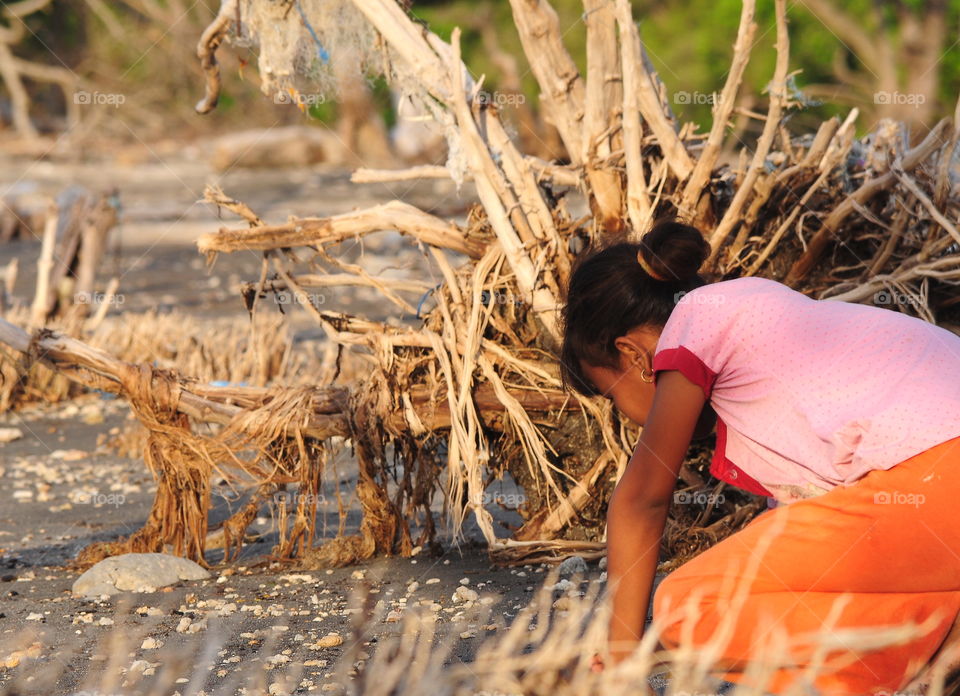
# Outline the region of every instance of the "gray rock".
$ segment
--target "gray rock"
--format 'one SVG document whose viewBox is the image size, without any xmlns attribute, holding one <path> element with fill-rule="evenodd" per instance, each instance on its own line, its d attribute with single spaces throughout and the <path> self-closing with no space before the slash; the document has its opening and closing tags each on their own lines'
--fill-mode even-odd
<svg viewBox="0 0 960 696">
<path fill-rule="evenodd" d="M 577 574 L 584 575 L 587 571 L 587 565 L 583 558 L 579 556 L 572 556 L 565 559 L 560 565 L 558 571 L 561 577 L 569 576 Z"/>
<path fill-rule="evenodd" d="M 200 580 L 210 578 L 210 573 L 201 566 L 190 560 L 168 554 L 154 553 L 130 553 L 104 559 L 90 568 L 75 581 L 72 589 L 74 596 L 95 597 L 129 591 L 138 592 L 151 591 L 156 588 L 174 584 L 182 580 Z"/>
</svg>

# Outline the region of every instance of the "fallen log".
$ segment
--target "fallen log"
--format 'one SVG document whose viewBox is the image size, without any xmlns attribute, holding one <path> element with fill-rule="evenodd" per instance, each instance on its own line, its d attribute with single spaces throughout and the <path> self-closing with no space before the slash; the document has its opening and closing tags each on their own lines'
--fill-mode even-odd
<svg viewBox="0 0 960 696">
<path fill-rule="evenodd" d="M 103 390 L 124 397 L 150 432 L 144 457 L 158 481 L 158 492 L 146 526 L 123 541 L 90 546 L 78 555 L 77 564 L 85 565 L 122 550 L 161 550 L 167 545 L 203 564 L 207 539 L 216 537 L 227 552 L 238 551 L 253 515 L 246 507 L 220 526 L 216 536 L 207 531 L 210 479 L 214 471 L 226 472 L 231 480 L 242 481 L 242 473 L 253 479 L 256 499 L 268 500 L 267 491 L 285 483 L 305 483 L 316 492 L 321 471 L 316 471 L 304 482 L 304 463 L 271 470 L 272 458 L 265 455 L 282 442 L 311 443 L 310 450 L 333 437 L 353 439 L 358 427 L 352 408 L 356 397 L 345 387 L 306 388 L 214 386 L 147 365 L 131 364 L 71 337 L 43 328 L 32 334 L 0 318 L 0 342 L 90 388 Z M 406 408 L 395 408 L 380 421 L 381 427 L 398 434 L 409 431 L 415 421 L 417 430 L 435 432 L 451 427 L 450 404 L 426 385 L 414 385 L 407 393 Z M 510 399 L 547 426 L 570 406 L 570 395 L 560 390 L 509 388 Z M 508 408 L 494 386 L 486 383 L 472 396 L 487 428 L 503 429 Z M 315 522 L 315 505 L 297 510 L 294 528 L 299 527 L 276 554 L 287 557 L 297 545 L 302 556 L 305 541 L 313 538 Z M 366 471 L 367 498 L 360 496 L 367 518 L 393 508 L 370 470 Z M 197 436 L 190 427 L 205 423 L 224 427 L 220 436 Z M 190 453 L 206 466 L 188 463 L 191 496 L 183 494 L 184 462 Z M 586 490 L 581 486 L 568 508 L 574 510 L 581 508 Z M 339 539 L 325 559 L 336 563 L 343 541 Z M 392 538 L 404 521 L 395 513 L 388 553 L 392 547 Z M 254 456 L 245 458 L 241 454 L 244 449 L 254 450 Z M 339 562 L 354 560 L 350 555 Z"/>
<path fill-rule="evenodd" d="M 0 318 L 0 342 L 55 369 L 70 373 L 71 378 L 91 388 L 125 396 L 124 385 L 130 375 L 143 370 L 144 366 L 124 362 L 81 341 L 53 331 L 41 330 L 31 337 L 26 331 Z M 266 406 L 277 396 L 278 388 L 268 387 L 219 386 L 198 383 L 187 377 L 177 377 L 176 401 L 168 406 L 200 422 L 229 425 L 245 411 Z M 350 394 L 348 387 L 315 387 L 310 394 L 309 411 L 303 420 L 289 426 L 290 434 L 296 429 L 302 436 L 323 440 L 336 436 L 350 436 L 347 423 Z M 442 429 L 450 425 L 449 406 L 436 392 L 423 385 L 414 385 L 410 391 L 411 401 L 420 419 L 432 429 Z M 544 416 L 569 408 L 572 396 L 561 390 L 514 389 L 509 393 L 526 411 Z M 473 397 L 481 413 L 493 416 L 507 411 L 490 384 L 479 386 Z M 403 414 L 395 413 L 384 422 L 389 427 L 401 429 L 406 426 Z"/>
</svg>

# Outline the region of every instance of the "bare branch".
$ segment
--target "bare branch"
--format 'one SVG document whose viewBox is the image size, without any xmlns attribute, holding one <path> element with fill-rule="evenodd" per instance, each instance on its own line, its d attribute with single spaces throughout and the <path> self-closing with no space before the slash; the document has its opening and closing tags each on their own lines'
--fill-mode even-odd
<svg viewBox="0 0 960 696">
<path fill-rule="evenodd" d="M 777 30 L 776 49 L 777 56 L 774 75 L 769 85 L 770 103 L 765 124 L 748 171 L 719 223 L 709 239 L 712 249 L 711 257 L 707 264 L 714 264 L 721 247 L 732 230 L 740 221 L 740 215 L 746 201 L 753 191 L 753 186 L 762 169 L 780 123 L 780 119 L 787 99 L 786 90 L 786 80 L 789 62 L 789 37 L 787 29 L 785 0 L 775 0 Z"/>
<path fill-rule="evenodd" d="M 267 250 L 287 247 L 325 245 L 384 230 L 395 230 L 426 244 L 448 249 L 476 258 L 481 256 L 486 245 L 481 242 L 466 239 L 458 227 L 400 201 L 393 201 L 375 207 L 326 218 L 309 218 L 295 219 L 285 224 L 274 226 L 264 225 L 242 230 L 221 229 L 218 233 L 203 234 L 197 241 L 198 250 L 204 254 L 245 250 Z"/>
</svg>

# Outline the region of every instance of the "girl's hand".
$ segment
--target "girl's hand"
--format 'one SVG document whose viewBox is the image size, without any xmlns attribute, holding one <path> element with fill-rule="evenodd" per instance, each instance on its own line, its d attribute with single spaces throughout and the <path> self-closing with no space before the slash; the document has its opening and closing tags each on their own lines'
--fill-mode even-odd
<svg viewBox="0 0 960 696">
<path fill-rule="evenodd" d="M 605 667 L 604 661 L 599 654 L 595 653 L 591 659 L 591 671 L 598 673 L 604 671 Z M 641 696 L 657 696 L 653 688 L 648 685 L 650 684 L 645 684 L 641 689 Z"/>
<path fill-rule="evenodd" d="M 591 666 L 590 668 L 592 672 L 596 672 L 598 673 L 603 671 L 605 667 L 602 657 L 598 654 L 595 653 L 591 659 Z"/>
</svg>

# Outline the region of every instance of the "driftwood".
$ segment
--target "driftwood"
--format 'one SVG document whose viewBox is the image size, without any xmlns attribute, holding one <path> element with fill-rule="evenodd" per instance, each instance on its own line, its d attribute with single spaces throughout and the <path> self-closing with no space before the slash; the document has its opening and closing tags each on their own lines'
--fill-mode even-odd
<svg viewBox="0 0 960 696">
<path fill-rule="evenodd" d="M 442 489 L 453 530 L 473 514 L 495 560 L 508 563 L 602 552 L 605 503 L 626 463 L 638 432 L 605 402 L 562 393 L 557 374 L 558 311 L 576 252 L 585 246 L 641 237 L 659 216 L 676 216 L 701 226 L 713 248 L 704 274 L 710 282 L 753 274 L 774 278 L 816 298 L 883 303 L 879 290 L 898 298 L 888 307 L 947 325 L 959 323 L 960 246 L 955 222 L 960 212 L 957 124 L 945 119 L 915 147 L 902 124 L 882 120 L 868 136 L 855 138 L 857 113 L 824 122 L 813 134 L 790 133 L 788 118 L 805 104 L 792 85 L 785 0 L 776 0 L 776 57 L 766 110 L 736 107 L 755 29 L 753 0 L 745 0 L 727 78 L 706 135 L 676 119 L 665 87 L 650 66 L 627 0 L 585 2 L 588 69 L 581 75 L 563 46 L 555 13 L 546 0 L 511 0 L 511 8 L 528 61 L 540 87 L 542 110 L 559 134 L 568 163 L 544 162 L 522 152 L 503 124 L 499 108 L 461 62 L 459 30 L 447 43 L 410 17 L 394 0 L 332 0 L 300 15 L 268 0 L 226 0 L 201 41 L 200 53 L 207 80 L 201 112 L 213 108 L 220 87 L 215 52 L 232 35 L 258 41 L 265 90 L 283 93 L 317 77 L 310 89 L 323 91 L 314 55 L 318 42 L 327 52 L 349 51 L 369 73 L 385 76 L 446 134 L 451 155 L 444 174 L 457 182 L 472 180 L 479 200 L 464 222 L 453 223 L 397 201 L 340 215 L 272 223 L 217 189 L 207 190 L 207 201 L 234 213 L 246 224 L 201 237 L 197 246 L 208 258 L 241 250 L 262 252 L 262 264 L 243 289 L 252 316 L 268 292 L 292 293 L 338 350 L 349 349 L 366 362 L 362 380 L 342 391 L 215 391 L 165 375 L 156 391 L 181 393 L 180 409 L 199 399 L 193 412 L 155 409 L 147 397 L 151 380 L 127 381 L 129 397 L 155 433 L 169 466 L 176 466 L 173 432 L 189 432 L 190 420 L 218 423 L 229 436 L 192 448 L 234 461 L 237 448 L 253 449 L 308 492 L 314 490 L 328 434 L 343 437 L 354 447 L 360 471 L 358 493 L 364 513 L 361 535 L 312 548 L 311 510 L 299 508 L 277 554 L 303 555 L 307 563 L 343 563 L 381 553 L 408 553 L 433 539 L 432 495 Z M 443 281 L 427 293 L 417 280 L 389 281 L 335 257 L 336 243 L 385 230 L 399 231 L 419 247 Z M 746 524 L 762 504 L 729 488 L 723 505 L 674 507 L 665 544 L 676 561 Z M 204 454 L 191 465 L 196 477 L 182 481 L 193 502 L 188 514 L 172 505 L 172 491 L 158 498 L 156 519 L 139 540 L 176 538 L 194 556 L 202 553 L 199 516 L 212 455 Z M 408 316 L 416 305 L 420 323 L 400 328 L 312 305 L 305 289 L 335 284 L 371 286 Z M 489 482 L 508 472 L 523 488 L 522 525 L 509 539 L 497 538 L 484 495 Z M 686 461 L 678 486 L 708 487 L 709 441 Z M 442 174 L 434 169 L 356 172 L 357 181 L 398 180 Z M 756 142 L 741 143 L 742 127 L 727 135 L 734 114 L 764 122 Z M 575 220 L 563 198 L 585 195 L 591 215 Z M 235 465 L 246 472 L 260 466 L 251 454 Z"/>
<path fill-rule="evenodd" d="M 250 248 L 266 253 L 260 280 L 245 287 L 249 308 L 266 291 L 302 293 L 318 284 L 359 284 L 378 288 L 396 307 L 411 307 L 401 295 L 414 287 L 375 279 L 358 267 L 322 271 L 334 242 L 388 228 L 413 237 L 431 256 L 444 278 L 421 329 L 396 329 L 300 303 L 339 345 L 365 349 L 374 371 L 365 384 L 377 397 L 357 419 L 387 422 L 396 403 L 407 403 L 421 384 L 444 385 L 450 421 L 447 442 L 448 500 L 466 499 L 498 560 L 509 561 L 564 552 L 546 542 L 602 543 L 602 502 L 623 467 L 635 433 L 603 404 L 576 398 L 568 421 L 547 429 L 504 385 L 524 383 L 555 390 L 556 316 L 576 247 L 622 236 L 637 238 L 660 216 L 673 215 L 701 226 L 714 248 L 705 274 L 712 280 L 762 273 L 815 296 L 864 301 L 883 288 L 912 298 L 896 308 L 932 320 L 952 321 L 958 308 L 942 290 L 960 281 L 960 250 L 954 237 L 957 211 L 956 129 L 945 120 L 912 151 L 896 125 L 885 122 L 863 140 L 854 138 L 856 111 L 841 123 L 831 118 L 812 137 L 788 132 L 785 120 L 804 104 L 792 87 L 785 1 L 776 2 L 776 61 L 765 115 L 735 108 L 756 31 L 753 0 L 744 1 L 726 82 L 714 106 L 714 121 L 705 137 L 677 121 L 662 83 L 650 68 L 628 1 L 584 2 L 588 70 L 581 75 L 562 44 L 556 14 L 546 0 L 517 0 L 510 3 L 524 50 L 540 88 L 541 108 L 559 133 L 570 165 L 539 163 L 519 151 L 502 124 L 496 101 L 485 97 L 460 60 L 458 30 L 447 44 L 415 23 L 391 0 L 346 0 L 337 4 L 338 16 L 358 18 L 360 39 L 378 47 L 366 58 L 369 70 L 391 79 L 440 124 L 450 141 L 451 160 L 446 168 L 422 167 L 394 172 L 358 169 L 352 180 L 366 182 L 445 176 L 474 182 L 480 203 L 463 226 L 447 223 L 397 202 L 326 219 L 295 219 L 276 227 L 237 211 L 252 227 L 203 236 L 198 249 L 208 255 Z M 530 495 L 523 525 L 508 542 L 494 538 L 489 518 L 480 505 L 487 472 L 508 469 Z M 694 549 L 746 523 L 757 507 L 732 505 L 722 512 L 702 510 L 689 519 Z M 239 31 L 232 18 L 253 17 L 243 28 L 246 36 L 271 9 L 261 0 L 225 1 L 216 28 Z M 764 121 L 759 139 L 741 150 L 737 169 L 726 164 L 736 140 L 727 135 L 729 120 L 737 112 Z M 490 386 L 514 424 L 504 433 L 492 433 L 482 417 L 479 397 Z M 557 193 L 568 186 L 587 194 L 592 214 L 588 220 L 571 220 Z M 367 437 L 373 451 L 396 438 L 408 442 L 433 432 L 427 424 L 410 421 L 407 432 Z M 320 14 L 309 18 L 315 38 L 334 47 L 341 40 Z M 695 470 L 685 466 L 683 480 L 703 483 L 704 461 Z M 670 547 L 683 554 L 683 532 L 674 523 Z M 288 255 L 291 246 L 308 249 L 307 260 Z M 892 220 L 897 233 L 883 238 L 884 220 Z M 489 301 L 498 295 L 513 298 L 502 306 Z M 294 36 L 303 29 L 291 21 L 285 29 Z"/>
<path fill-rule="evenodd" d="M 323 467 L 314 465 L 309 481 L 297 476 L 287 468 L 271 468 L 273 451 L 282 442 L 324 441 L 334 437 L 353 437 L 350 408 L 356 397 L 347 388 L 266 388 L 205 385 L 150 366 L 126 363 L 73 338 L 44 329 L 33 335 L 0 318 L 0 342 L 86 386 L 124 396 L 151 430 L 146 452 L 160 489 L 146 526 L 127 540 L 87 548 L 77 560 L 84 565 L 107 554 L 130 550 L 161 550 L 167 547 L 203 563 L 207 537 L 206 514 L 209 503 L 209 473 L 216 470 L 233 482 L 253 481 L 254 515 L 247 505 L 221 526 L 227 550 L 242 543 L 245 531 L 268 492 L 285 483 L 295 482 L 316 493 Z M 513 388 L 505 396 L 488 384 L 473 396 L 488 428 L 503 428 L 504 397 L 545 423 L 569 408 L 570 396 L 558 389 L 549 392 Z M 396 411 L 380 425 L 393 432 L 408 430 L 415 421 L 418 428 L 439 432 L 450 427 L 452 418 L 446 402 L 422 387 L 410 391 L 407 411 Z M 314 537 L 315 502 L 311 510 L 298 509 L 293 527 L 300 527 L 296 534 L 287 532 L 274 555 L 288 557 L 301 539 Z M 196 423 L 224 425 L 223 436 L 201 436 L 186 430 L 186 442 L 174 447 L 159 436 L 175 434 L 186 416 Z M 370 481 L 365 492 L 367 504 L 393 505 L 389 499 L 380 499 L 381 489 Z M 566 506 L 572 515 L 581 506 L 588 487 L 581 485 Z M 373 543 L 374 551 L 390 552 L 391 545 L 384 546 L 366 530 L 356 543 Z M 297 404 L 280 422 L 276 420 L 278 405 Z M 246 459 L 237 452 L 249 446 L 256 454 Z M 172 482 L 188 486 L 192 495 L 185 496 Z"/>
<path fill-rule="evenodd" d="M 91 313 L 97 299 L 109 299 L 109 295 L 98 296 L 95 287 L 96 276 L 107 247 L 109 234 L 117 222 L 117 209 L 109 194 L 96 195 L 81 191 L 75 195 L 63 195 L 58 203 L 50 205 L 46 215 L 41 238 L 42 244 L 37 271 L 37 284 L 31 312 L 31 325 L 40 328 L 56 313 L 65 314 L 69 312 L 79 317 L 84 317 Z M 103 303 L 99 303 L 101 312 L 106 309 Z"/>
</svg>

